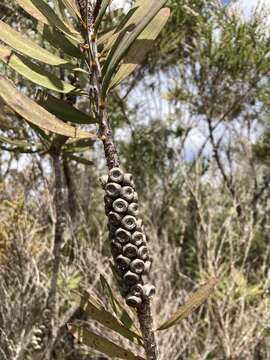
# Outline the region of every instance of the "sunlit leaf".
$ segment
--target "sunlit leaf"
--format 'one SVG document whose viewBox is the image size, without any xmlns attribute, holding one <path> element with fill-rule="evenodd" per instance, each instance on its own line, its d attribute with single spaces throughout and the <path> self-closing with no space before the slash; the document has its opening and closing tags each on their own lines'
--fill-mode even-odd
<svg viewBox="0 0 270 360">
<path fill-rule="evenodd" d="M 6 137 L 2 135 L 0 135 L 0 142 L 5 143 L 7 144 L 16 146 L 26 148 L 31 146 L 31 144 L 30 144 L 26 141 L 17 139 L 13 139 Z"/>
<path fill-rule="evenodd" d="M 178 324 L 180 322 L 189 315 L 206 301 L 213 291 L 214 288 L 218 281 L 218 279 L 216 278 L 212 278 L 205 284 L 200 287 L 197 291 L 192 294 L 187 302 L 179 308 L 179 310 L 174 314 L 165 322 L 156 330 L 164 330 Z"/>
<path fill-rule="evenodd" d="M 92 118 L 88 115 L 82 112 L 71 105 L 66 101 L 55 97 L 49 94 L 45 94 L 40 96 L 37 102 L 43 107 L 50 112 L 55 115 L 62 120 L 80 124 L 91 124 L 96 123 L 96 120 Z"/>
<path fill-rule="evenodd" d="M 62 135 L 69 137 L 78 138 L 90 138 L 95 141 L 96 135 L 92 133 L 80 130 L 67 124 L 63 122 L 40 106 L 34 101 L 30 99 L 18 91 L 14 85 L 10 81 L 6 79 L 2 76 L 0 76 L 0 95 L 5 102 L 17 113 L 23 118 L 29 122 L 43 129 Z"/>
<path fill-rule="evenodd" d="M 18 32 L 13 29 L 2 21 L 0 19 L 0 39 L 15 50 L 27 56 L 50 65 L 55 65 L 55 66 L 68 64 L 68 61 L 61 58 L 53 54 L 47 50 L 39 46 L 34 42 L 24 37 Z"/>
<path fill-rule="evenodd" d="M 127 30 L 133 26 L 137 25 L 142 19 L 145 15 L 145 14 L 149 12 L 155 0 L 151 0 L 147 2 L 144 2 L 143 6 L 140 7 L 135 4 L 128 12 L 120 23 L 116 28 L 115 30 L 112 30 L 110 37 L 107 43 L 106 43 L 104 51 L 106 51 L 110 50 L 122 34 Z M 105 67 L 104 70 L 105 72 Z"/>
<path fill-rule="evenodd" d="M 37 20 L 45 24 L 54 26 L 65 33 L 73 39 L 79 41 L 83 40 L 78 32 L 71 29 L 58 17 L 53 9 L 43 0 L 17 0 L 17 3 L 28 13 Z"/>
<path fill-rule="evenodd" d="M 36 84 L 44 87 L 51 90 L 62 93 L 68 93 L 77 89 L 74 86 L 62 80 L 61 80 L 39 65 L 35 64 L 29 60 L 25 57 L 21 55 L 13 53 L 10 49 L 0 46 L 0 59 L 10 67 L 29 80 Z"/>
<path fill-rule="evenodd" d="M 123 62 L 120 67 L 116 74 L 113 78 L 110 84 L 110 89 L 116 86 L 134 71 L 137 65 L 141 63 L 146 55 L 153 45 L 155 40 L 165 25 L 170 15 L 170 10 L 167 8 L 163 8 L 159 12 L 150 23 L 142 32 L 131 46 L 128 52 L 123 59 Z"/>
<path fill-rule="evenodd" d="M 115 316 L 105 309 L 92 295 L 85 291 L 82 296 L 76 296 L 76 301 L 80 303 L 80 306 L 90 318 L 98 322 L 104 326 L 118 333 L 133 342 L 137 344 L 141 344 L 141 339 L 140 335 L 122 325 Z"/>
<path fill-rule="evenodd" d="M 132 25 L 125 27 L 124 31 L 120 33 L 118 39 L 115 43 L 111 50 L 109 55 L 104 65 L 103 70 L 102 96 L 103 100 L 105 98 L 111 79 L 119 63 L 131 46 L 136 39 L 145 28 L 152 20 L 160 10 L 166 2 L 168 0 L 157 0 L 152 3 L 152 7 L 145 12 L 143 17 L 138 24 L 134 25 L 134 29 Z"/>
<path fill-rule="evenodd" d="M 72 160 L 78 163 L 88 166 L 93 166 L 94 164 L 94 162 L 83 157 L 80 157 L 75 155 L 69 154 L 65 154 L 65 156 L 71 160 Z"/>
<path fill-rule="evenodd" d="M 76 0 L 61 0 L 65 5 L 70 14 L 75 18 L 78 17 L 80 19 L 81 19 L 81 15 L 76 5 Z"/>
<path fill-rule="evenodd" d="M 87 329 L 71 325 L 69 329 L 75 338 L 77 339 L 85 345 L 90 347 L 112 358 L 117 358 L 129 360 L 143 360 L 143 358 L 135 354 L 129 350 L 127 350 L 107 339 Z"/>
</svg>

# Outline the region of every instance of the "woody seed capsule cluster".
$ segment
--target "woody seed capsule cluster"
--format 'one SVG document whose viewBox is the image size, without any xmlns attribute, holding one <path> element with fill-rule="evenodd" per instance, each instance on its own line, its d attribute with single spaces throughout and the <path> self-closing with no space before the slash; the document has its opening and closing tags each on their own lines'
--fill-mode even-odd
<svg viewBox="0 0 270 360">
<path fill-rule="evenodd" d="M 155 292 L 154 286 L 143 283 L 142 275 L 148 275 L 151 265 L 146 242 L 146 238 L 142 221 L 139 217 L 138 204 L 138 196 L 135 190 L 135 186 L 131 174 L 123 173 L 120 168 L 116 167 L 110 170 L 108 175 L 103 176 L 100 180 L 102 186 L 106 193 L 104 197 L 105 208 L 105 212 L 108 218 L 109 237 L 110 241 L 111 251 L 114 261 L 115 269 L 122 294 L 129 306 L 138 307 L 142 304 L 143 299 L 152 296 Z"/>
</svg>

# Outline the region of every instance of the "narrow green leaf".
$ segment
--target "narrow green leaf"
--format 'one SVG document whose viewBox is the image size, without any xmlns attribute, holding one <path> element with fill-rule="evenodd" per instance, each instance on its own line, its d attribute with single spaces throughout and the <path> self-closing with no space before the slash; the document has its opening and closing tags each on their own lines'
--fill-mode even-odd
<svg viewBox="0 0 270 360">
<path fill-rule="evenodd" d="M 64 33 L 60 32 L 57 28 L 38 22 L 37 25 L 37 29 L 40 34 L 41 34 L 42 38 L 48 42 L 50 44 L 56 49 L 58 49 L 62 50 L 64 54 L 73 57 L 80 59 L 84 58 L 83 57 L 82 52 L 81 52 L 79 47 L 76 45 L 77 43 L 71 39 L 68 38 Z"/>
<path fill-rule="evenodd" d="M 166 2 L 168 0 L 155 0 L 152 4 L 151 9 L 147 8 L 148 12 L 143 11 L 144 16 L 137 24 L 131 24 L 127 27 L 125 27 L 125 30 L 120 33 L 118 39 L 113 46 L 105 63 L 103 69 L 102 97 L 105 100 L 106 95 L 109 85 L 111 79 L 119 63 L 130 47 L 136 39 L 145 28 L 152 20 L 160 10 Z"/>
<path fill-rule="evenodd" d="M 147 26 L 131 46 L 128 52 L 123 59 L 123 63 L 121 64 L 119 70 L 113 78 L 110 84 L 109 89 L 115 87 L 135 70 L 136 66 L 142 62 L 146 55 L 153 45 L 155 40 L 165 25 L 170 15 L 170 8 L 163 8 L 159 12 Z"/>
<path fill-rule="evenodd" d="M 192 313 L 195 310 L 204 303 L 211 294 L 212 293 L 214 288 L 218 281 L 218 279 L 216 278 L 211 278 L 207 283 L 203 285 L 193 294 L 191 296 L 187 302 L 183 305 L 182 305 L 178 311 L 174 314 L 164 323 L 156 330 L 164 330 L 177 324 Z"/>
<path fill-rule="evenodd" d="M 142 344 L 140 335 L 135 332 L 130 330 L 120 323 L 116 317 L 108 311 L 100 304 L 97 301 L 92 295 L 85 291 L 81 298 L 79 295 L 80 301 L 80 306 L 90 318 L 98 322 L 104 326 L 116 332 L 138 345 Z M 77 301 L 78 303 L 78 296 Z"/>
<path fill-rule="evenodd" d="M 106 11 L 112 0 L 103 0 L 100 10 L 95 22 L 95 31 L 97 31 L 101 23 L 103 17 Z"/>
<path fill-rule="evenodd" d="M 68 64 L 69 62 L 51 53 L 47 50 L 39 46 L 34 42 L 24 37 L 18 32 L 11 28 L 11 27 L 0 20 L 0 39 L 15 50 L 27 56 L 50 65 L 58 66 L 61 65 Z"/>
<path fill-rule="evenodd" d="M 116 28 L 110 35 L 109 39 L 104 38 L 102 36 L 100 40 L 103 39 L 103 41 L 108 40 L 105 46 L 104 51 L 105 52 L 111 49 L 126 31 L 130 31 L 129 29 L 133 28 L 140 23 L 140 22 L 151 9 L 156 0 L 150 0 L 146 2 L 144 0 L 143 4 L 139 4 L 135 3 L 134 5 L 129 11 L 124 18 Z M 104 67 L 103 71 L 105 72 L 106 68 Z"/>
<path fill-rule="evenodd" d="M 40 106 L 34 101 L 30 99 L 18 91 L 15 86 L 11 82 L 0 75 L 0 95 L 5 102 L 17 113 L 23 118 L 29 122 L 45 130 L 62 135 L 69 137 L 78 138 L 90 138 L 95 141 L 96 135 L 92 133 L 83 131 L 69 125 L 63 122 Z"/>
<path fill-rule="evenodd" d="M 26 141 L 17 139 L 13 139 L 6 137 L 2 135 L 0 135 L 0 142 L 5 143 L 11 145 L 17 146 L 19 147 L 26 148 L 31 146 L 31 144 L 30 144 Z"/>
<path fill-rule="evenodd" d="M 17 0 L 17 3 L 28 13 L 37 20 L 45 24 L 54 26 L 65 33 L 73 39 L 81 42 L 82 39 L 80 35 L 77 31 L 71 29 L 59 18 L 51 7 L 43 0 Z"/>
<path fill-rule="evenodd" d="M 72 154 L 76 153 L 83 152 L 87 151 L 93 145 L 93 141 L 92 141 L 88 139 L 69 139 L 65 145 L 62 150 L 66 153 L 70 153 Z"/>
<path fill-rule="evenodd" d="M 82 112 L 71 105 L 66 101 L 55 97 L 49 94 L 45 94 L 40 96 L 38 100 L 38 104 L 62 120 L 74 123 L 81 124 L 92 124 L 96 123 L 96 120 L 92 118 L 88 115 Z"/>
<path fill-rule="evenodd" d="M 144 360 L 143 358 L 135 354 L 129 350 L 127 350 L 107 339 L 87 329 L 83 328 L 79 328 L 76 326 L 70 326 L 69 328 L 74 337 L 85 345 L 90 347 L 112 358 L 117 358 L 129 360 Z"/>
<path fill-rule="evenodd" d="M 66 7 L 70 14 L 71 15 L 75 18 L 81 19 L 81 15 L 76 5 L 76 1 L 74 0 L 61 0 Z"/>
<path fill-rule="evenodd" d="M 62 93 L 69 93 L 73 91 L 77 90 L 74 86 L 66 82 L 61 80 L 39 65 L 35 64 L 23 56 L 18 54 L 13 53 L 10 49 L 0 46 L 0 59 L 10 67 L 26 78 L 38 85 L 39 85 L 51 90 Z"/>
<path fill-rule="evenodd" d="M 77 156 L 70 154 L 69 155 L 68 153 L 64 155 L 71 160 L 72 160 L 78 163 L 88 166 L 93 166 L 94 164 L 94 162 L 87 159 L 86 158 Z M 89 148 L 88 149 L 89 151 Z"/>
<path fill-rule="evenodd" d="M 111 306 L 115 314 L 121 323 L 127 328 L 137 333 L 139 333 L 139 331 L 136 327 L 131 317 L 127 311 L 121 304 L 114 293 L 113 292 L 109 284 L 103 275 L 101 273 L 100 278 L 101 286 L 102 286 L 104 293 L 108 298 Z"/>
</svg>

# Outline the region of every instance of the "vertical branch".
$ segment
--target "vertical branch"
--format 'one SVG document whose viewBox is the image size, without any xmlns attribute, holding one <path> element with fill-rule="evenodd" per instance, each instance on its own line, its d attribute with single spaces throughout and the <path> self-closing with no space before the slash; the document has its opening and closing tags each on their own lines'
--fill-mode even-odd
<svg viewBox="0 0 270 360">
<path fill-rule="evenodd" d="M 54 176 L 55 177 L 54 184 L 54 202 L 56 219 L 55 220 L 54 245 L 53 248 L 53 261 L 51 281 L 50 291 L 48 297 L 47 303 L 48 315 L 48 319 L 45 319 L 48 321 L 49 333 L 49 341 L 47 355 L 47 359 L 51 359 L 51 355 L 57 334 L 58 305 L 57 290 L 57 283 L 59 275 L 61 260 L 61 248 L 63 235 L 65 224 L 64 202 L 63 185 L 62 173 L 61 156 L 60 152 L 56 151 L 51 154 L 53 162 Z"/>
<path fill-rule="evenodd" d="M 153 320 L 151 311 L 151 307 L 149 299 L 145 299 L 145 300 L 140 308 L 138 308 L 137 313 L 143 338 L 145 351 L 147 360 L 154 360 L 158 359 L 158 349 L 156 343 L 155 335 L 153 329 Z"/>
<path fill-rule="evenodd" d="M 86 22 L 87 28 L 88 62 L 88 66 L 91 70 L 90 81 L 91 90 L 90 91 L 89 97 L 94 109 L 95 114 L 99 124 L 99 131 L 100 137 L 103 143 L 104 152 L 107 164 L 109 170 L 120 165 L 120 161 L 115 144 L 113 139 L 109 116 L 106 106 L 102 100 L 101 91 L 102 76 L 100 63 L 99 60 L 97 48 L 96 35 L 94 29 L 94 19 L 96 15 L 90 2 L 90 0 L 88 0 L 86 6 L 87 10 L 85 15 L 85 8 L 82 10 L 82 0 L 78 0 L 82 15 Z M 153 329 L 153 321 L 151 311 L 150 300 L 146 296 L 142 301 L 141 305 L 137 309 L 137 313 L 144 342 L 144 346 L 147 360 L 158 360 L 158 351 Z"/>
<path fill-rule="evenodd" d="M 70 217 L 72 221 L 73 222 L 74 222 L 76 218 L 76 214 L 78 203 L 77 205 L 76 190 L 75 185 L 72 177 L 69 164 L 65 156 L 63 159 L 63 167 L 65 179 L 65 181 L 68 193 L 67 195 L 68 199 L 68 205 Z"/>
</svg>

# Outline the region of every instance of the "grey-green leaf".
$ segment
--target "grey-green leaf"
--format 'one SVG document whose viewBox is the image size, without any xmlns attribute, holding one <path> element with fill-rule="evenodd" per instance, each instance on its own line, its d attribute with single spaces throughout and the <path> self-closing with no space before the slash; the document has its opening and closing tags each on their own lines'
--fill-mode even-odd
<svg viewBox="0 0 270 360">
<path fill-rule="evenodd" d="M 66 101 L 55 97 L 49 94 L 45 93 L 45 94 L 40 96 L 37 102 L 44 108 L 62 120 L 74 123 L 81 124 L 91 124 L 96 123 L 96 120 L 92 118 L 88 115 L 71 105 Z"/>
<path fill-rule="evenodd" d="M 217 278 L 211 278 L 207 283 L 203 285 L 195 292 L 194 292 L 186 303 L 180 307 L 178 311 L 174 314 L 165 322 L 160 326 L 159 326 L 157 330 L 164 330 L 177 324 L 192 313 L 195 310 L 204 303 L 211 294 L 218 281 Z"/>
<path fill-rule="evenodd" d="M 24 119 L 33 124 L 43 129 L 51 132 L 69 137 L 78 138 L 91 138 L 93 141 L 97 138 L 95 134 L 78 129 L 67 124 L 63 122 L 40 106 L 34 101 L 30 99 L 18 91 L 15 86 L 11 82 L 0 75 L 0 95 L 3 100 L 9 106 Z"/>
<path fill-rule="evenodd" d="M 135 326 L 134 322 L 131 317 L 127 311 L 121 304 L 114 293 L 113 292 L 109 284 L 103 275 L 101 273 L 100 278 L 101 286 L 102 286 L 104 293 L 108 298 L 111 306 L 116 316 L 123 325 L 127 328 L 137 333 L 139 333 L 138 329 Z"/>
<path fill-rule="evenodd" d="M 58 50 L 60 49 L 66 55 L 80 59 L 83 57 L 79 47 L 77 43 L 71 39 L 68 38 L 63 32 L 59 31 L 56 27 L 47 25 L 40 22 L 37 25 L 37 29 L 38 31 L 41 35 L 44 40 L 45 40 L 56 49 Z"/>
<path fill-rule="evenodd" d="M 52 8 L 43 0 L 17 0 L 17 3 L 28 13 L 37 20 L 45 24 L 54 26 L 65 33 L 71 38 L 80 42 L 82 41 L 80 34 L 76 31 L 67 26 L 56 14 Z"/>
<path fill-rule="evenodd" d="M 112 0 L 103 0 L 100 10 L 95 22 L 95 30 L 97 31 L 99 27 L 103 17 L 106 11 Z"/>
<path fill-rule="evenodd" d="M 84 344 L 106 355 L 111 358 L 116 358 L 130 360 L 144 360 L 143 358 L 135 354 L 129 350 L 125 349 L 109 340 L 87 329 L 83 328 L 79 328 L 76 326 L 70 326 L 69 328 L 74 337 L 76 338 Z"/>
<path fill-rule="evenodd" d="M 80 306 L 90 318 L 98 322 L 104 326 L 118 333 L 136 344 L 140 345 L 142 344 L 141 340 L 141 336 L 133 331 L 127 328 L 119 322 L 117 318 L 108 311 L 100 304 L 97 301 L 92 295 L 85 291 L 82 297 L 77 297 L 77 303 L 80 298 Z"/>
<path fill-rule="evenodd" d="M 34 59 L 42 62 L 47 64 L 56 66 L 68 64 L 68 61 L 61 58 L 51 53 L 47 50 L 39 46 L 34 42 L 29 39 L 24 37 L 18 32 L 2 21 L 0 19 L 0 39 L 15 50 Z"/>
<path fill-rule="evenodd" d="M 1 60 L 24 77 L 38 85 L 39 85 L 51 90 L 62 93 L 69 93 L 73 91 L 77 90 L 74 86 L 58 78 L 43 68 L 43 67 L 32 62 L 25 57 L 21 55 L 13 53 L 10 49 L 0 46 L 0 60 Z"/>
<path fill-rule="evenodd" d="M 87 159 L 83 157 L 81 157 L 74 155 L 66 153 L 65 156 L 71 160 L 72 160 L 78 163 L 88 166 L 93 166 L 94 164 L 94 162 Z"/>
<path fill-rule="evenodd" d="M 152 4 L 150 9 L 146 6 L 147 11 L 137 24 L 130 24 L 127 28 L 125 25 L 125 30 L 120 33 L 117 40 L 111 50 L 104 64 L 103 71 L 102 96 L 103 99 L 105 99 L 109 84 L 114 73 L 119 63 L 131 46 L 136 39 L 145 28 L 152 20 L 168 0 L 155 0 Z"/>
<path fill-rule="evenodd" d="M 162 30 L 166 23 L 170 15 L 170 8 L 163 8 L 159 12 L 147 26 L 142 32 L 131 46 L 129 50 L 123 59 L 123 63 L 121 64 L 119 69 L 113 78 L 110 84 L 109 89 L 113 88 L 116 86 L 133 72 L 137 66 L 137 65 L 141 63 L 153 45 L 154 41 Z"/>
</svg>

